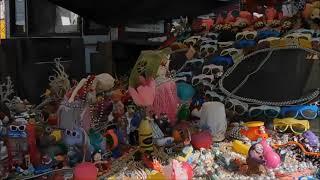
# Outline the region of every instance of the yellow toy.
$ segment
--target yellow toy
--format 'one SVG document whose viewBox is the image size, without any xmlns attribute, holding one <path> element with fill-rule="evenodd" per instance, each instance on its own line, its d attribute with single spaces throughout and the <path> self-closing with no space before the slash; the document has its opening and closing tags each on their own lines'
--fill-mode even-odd
<svg viewBox="0 0 320 180">
<path fill-rule="evenodd" d="M 153 151 L 153 144 L 152 133 L 152 129 L 149 120 L 145 119 L 141 121 L 139 128 L 139 144 L 142 151 Z"/>
<path fill-rule="evenodd" d="M 240 154 L 247 155 L 248 155 L 248 154 L 250 147 L 250 146 L 245 144 L 241 141 L 238 140 L 234 140 L 232 143 L 232 147 L 233 151 L 234 151 Z"/>
</svg>

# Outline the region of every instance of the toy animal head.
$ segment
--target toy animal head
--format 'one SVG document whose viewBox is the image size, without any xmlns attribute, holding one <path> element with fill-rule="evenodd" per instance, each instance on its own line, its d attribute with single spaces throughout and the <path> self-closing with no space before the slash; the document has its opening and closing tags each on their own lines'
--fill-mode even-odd
<svg viewBox="0 0 320 180">
<path fill-rule="evenodd" d="M 63 137 L 63 141 L 66 145 L 71 146 L 83 146 L 85 143 L 86 134 L 79 128 L 75 128 L 73 129 L 66 129 L 64 132 Z"/>
<path fill-rule="evenodd" d="M 307 3 L 304 10 L 302 14 L 303 14 L 303 17 L 308 20 L 308 19 L 312 21 L 317 24 L 320 24 L 320 1 L 316 1 L 312 3 Z"/>
</svg>

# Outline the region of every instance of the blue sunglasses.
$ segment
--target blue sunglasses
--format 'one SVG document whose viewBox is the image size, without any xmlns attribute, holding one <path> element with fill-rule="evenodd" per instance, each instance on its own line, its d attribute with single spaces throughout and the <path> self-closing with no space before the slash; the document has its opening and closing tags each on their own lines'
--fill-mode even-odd
<svg viewBox="0 0 320 180">
<path fill-rule="evenodd" d="M 238 49 L 247 48 L 253 47 L 256 46 L 256 41 L 254 40 L 249 40 L 243 39 L 245 40 L 240 40 L 235 42 L 234 47 Z"/>
<path fill-rule="evenodd" d="M 282 116 L 283 117 L 290 117 L 297 118 L 299 115 L 304 118 L 307 119 L 311 120 L 316 118 L 318 114 L 318 111 L 319 109 L 317 105 L 297 105 L 299 106 L 294 106 L 284 107 L 282 108 L 280 113 Z"/>
<path fill-rule="evenodd" d="M 209 61 L 210 64 L 213 64 L 221 66 L 228 67 L 232 66 L 234 64 L 233 60 L 231 56 L 216 56 L 212 58 Z"/>
<path fill-rule="evenodd" d="M 270 30 L 261 30 L 263 31 L 259 31 L 257 35 L 257 39 L 259 40 L 264 39 L 271 37 L 279 37 L 280 35 L 280 33 L 276 31 Z"/>
</svg>

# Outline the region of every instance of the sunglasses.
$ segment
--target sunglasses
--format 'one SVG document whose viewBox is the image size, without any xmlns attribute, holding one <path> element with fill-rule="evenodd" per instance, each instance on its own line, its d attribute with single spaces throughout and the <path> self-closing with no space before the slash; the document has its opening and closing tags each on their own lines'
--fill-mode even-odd
<svg viewBox="0 0 320 180">
<path fill-rule="evenodd" d="M 221 77 L 224 71 L 223 70 L 223 66 L 219 66 L 214 64 L 210 64 L 210 65 L 203 66 L 202 73 L 202 74 L 211 75 L 215 75 L 217 77 Z"/>
<path fill-rule="evenodd" d="M 312 36 L 310 34 L 296 33 L 291 33 L 293 34 L 289 34 L 283 37 L 286 39 L 302 39 L 310 41 L 312 40 Z"/>
<path fill-rule="evenodd" d="M 210 64 L 213 64 L 225 67 L 229 67 L 233 65 L 234 64 L 233 60 L 231 56 L 217 56 L 213 57 L 210 61 L 209 60 Z"/>
<path fill-rule="evenodd" d="M 271 30 L 261 30 L 263 31 L 259 31 L 257 34 L 257 39 L 265 39 L 271 37 L 278 37 L 280 36 L 280 32 Z"/>
<path fill-rule="evenodd" d="M 184 67 L 189 70 L 191 71 L 193 68 L 198 69 L 196 68 L 201 68 L 204 62 L 204 59 L 192 59 L 194 60 L 190 60 L 185 63 Z"/>
<path fill-rule="evenodd" d="M 249 110 L 249 116 L 252 117 L 259 117 L 260 115 L 264 115 L 269 118 L 276 118 L 280 113 L 281 108 L 279 107 L 269 106 L 263 105 L 261 106 L 255 107 L 251 107 Z"/>
<path fill-rule="evenodd" d="M 203 80 L 202 85 L 203 92 L 210 91 L 212 91 L 216 89 L 217 88 L 216 85 L 213 84 L 206 81 L 204 81 Z"/>
<path fill-rule="evenodd" d="M 18 131 L 22 132 L 26 130 L 26 125 L 14 126 L 16 125 L 10 125 L 9 127 L 10 131 Z"/>
<path fill-rule="evenodd" d="M 317 105 L 301 105 L 299 106 L 293 106 L 285 107 L 281 108 L 281 112 L 282 117 L 287 117 L 296 118 L 300 116 L 306 119 L 311 120 L 316 118 L 318 114 L 319 109 Z"/>
<path fill-rule="evenodd" d="M 206 91 L 205 94 L 206 99 L 209 101 L 215 101 L 222 102 L 224 99 L 224 97 L 218 94 L 214 91 Z"/>
<path fill-rule="evenodd" d="M 198 42 L 201 37 L 202 36 L 192 36 L 190 37 L 183 42 L 185 45 L 189 46 L 192 45 L 190 46 L 195 46 L 197 42 Z"/>
<path fill-rule="evenodd" d="M 200 48 L 200 56 L 204 58 L 216 52 L 218 48 L 217 45 L 205 44 L 206 45 L 202 45 Z"/>
<path fill-rule="evenodd" d="M 246 31 L 242 32 L 236 34 L 236 39 L 237 41 L 242 40 L 254 40 L 257 36 L 257 32 L 255 31 Z"/>
<path fill-rule="evenodd" d="M 213 82 L 215 78 L 214 79 L 214 75 L 207 75 L 201 74 L 197 76 L 194 76 L 192 79 L 192 85 L 194 86 L 198 85 L 202 82 L 206 82 L 211 83 Z"/>
<path fill-rule="evenodd" d="M 183 82 L 187 82 L 187 77 L 176 77 L 175 80 L 176 83 Z"/>
<path fill-rule="evenodd" d="M 313 36 L 315 33 L 315 31 L 311 29 L 297 29 L 299 30 L 295 30 L 294 33 L 309 34 L 307 35 Z"/>
<path fill-rule="evenodd" d="M 243 56 L 243 51 L 241 49 L 231 48 L 227 48 L 229 49 L 225 49 L 221 51 L 220 56 L 230 56 L 234 59 L 233 60 L 241 59 L 239 58 Z"/>
<path fill-rule="evenodd" d="M 206 37 L 209 38 L 213 40 L 217 40 L 219 35 L 218 33 L 213 33 L 211 32 L 207 34 Z"/>
<path fill-rule="evenodd" d="M 230 41 L 228 42 L 218 42 L 218 47 L 222 49 L 229 48 L 233 47 L 234 41 Z"/>
<path fill-rule="evenodd" d="M 235 112 L 239 115 L 244 115 L 248 110 L 248 104 L 247 104 L 235 99 L 231 99 L 229 98 L 225 100 L 225 107 L 226 109 L 231 110 Z"/>
<path fill-rule="evenodd" d="M 307 120 L 299 120 L 292 118 L 286 118 L 284 119 L 274 119 L 273 122 L 274 130 L 275 130 L 282 133 L 287 131 L 289 128 L 293 133 L 297 134 L 301 134 L 306 131 L 310 128 L 309 121 Z"/>
</svg>

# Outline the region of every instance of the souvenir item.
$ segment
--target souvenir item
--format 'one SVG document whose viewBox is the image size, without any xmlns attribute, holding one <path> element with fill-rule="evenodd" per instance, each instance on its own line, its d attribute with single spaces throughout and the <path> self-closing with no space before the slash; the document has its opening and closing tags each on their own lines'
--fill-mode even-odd
<svg viewBox="0 0 320 180">
<path fill-rule="evenodd" d="M 258 117 L 263 114 L 265 116 L 269 118 L 276 118 L 280 113 L 280 109 L 281 111 L 280 107 L 276 107 L 268 106 L 262 105 L 264 106 L 252 107 L 249 109 L 249 116 L 252 117 Z"/>
<path fill-rule="evenodd" d="M 177 94 L 177 90 L 176 83 L 173 81 L 168 81 L 163 83 L 156 87 L 155 96 L 151 109 L 156 115 L 160 116 L 161 112 L 167 114 L 168 119 L 170 123 L 174 124 L 176 120 L 177 108 L 179 101 Z"/>
<path fill-rule="evenodd" d="M 205 94 L 206 99 L 209 101 L 214 101 L 223 102 L 224 98 L 224 97 L 220 95 L 213 91 L 206 91 Z"/>
<path fill-rule="evenodd" d="M 233 60 L 233 61 L 238 62 L 238 61 L 243 55 L 243 54 L 242 50 L 237 49 L 233 48 L 227 48 L 229 49 L 225 49 L 221 51 L 220 55 L 223 56 L 231 56 Z"/>
<path fill-rule="evenodd" d="M 130 75 L 129 82 L 129 86 L 133 88 L 137 88 L 141 84 L 141 80 L 140 76 L 141 76 L 146 80 L 148 80 L 152 78 L 155 78 L 158 72 L 158 70 L 163 59 L 167 59 L 168 54 L 169 56 L 170 50 L 168 49 L 162 49 L 164 50 L 156 51 L 150 51 L 152 50 L 146 51 L 142 51 Z"/>
<path fill-rule="evenodd" d="M 263 147 L 263 155 L 266 162 L 266 167 L 270 169 L 273 169 L 279 167 L 280 163 L 281 163 L 280 157 L 277 153 L 276 154 L 268 143 L 267 143 L 266 139 L 263 139 L 260 143 Z"/>
<path fill-rule="evenodd" d="M 303 137 L 307 139 L 306 144 L 307 144 L 312 147 L 316 147 L 320 146 L 319 141 L 319 137 L 315 135 L 312 131 L 309 130 L 305 132 L 302 134 Z"/>
<path fill-rule="evenodd" d="M 182 104 L 184 105 L 181 105 L 178 111 L 178 115 L 177 113 L 178 120 L 185 120 L 183 121 L 189 120 L 190 114 L 190 110 L 188 105 L 186 104 Z"/>
<path fill-rule="evenodd" d="M 189 162 L 192 160 L 190 159 L 193 152 L 193 147 L 189 145 L 190 146 L 187 146 L 182 149 L 182 153 L 183 155 L 177 157 L 177 160 L 181 162 Z"/>
<path fill-rule="evenodd" d="M 192 84 L 193 86 L 197 86 L 198 85 L 204 81 L 208 81 L 206 82 L 211 83 L 213 82 L 215 78 L 214 79 L 214 75 L 207 75 L 201 74 L 197 76 L 194 76 L 192 79 Z"/>
<path fill-rule="evenodd" d="M 223 73 L 223 66 L 218 66 L 214 64 L 209 65 L 203 66 L 202 73 L 208 75 L 215 75 L 216 77 L 220 77 Z"/>
<path fill-rule="evenodd" d="M 96 167 L 93 163 L 85 162 L 84 163 L 78 164 L 75 168 L 73 173 L 74 175 L 74 179 L 77 180 L 85 180 L 83 179 L 89 180 L 93 180 L 97 179 L 98 176 L 98 172 Z"/>
<path fill-rule="evenodd" d="M 200 149 L 203 148 L 208 149 L 210 148 L 212 144 L 214 139 L 212 141 L 212 137 L 210 133 L 211 132 L 206 131 L 202 131 L 202 132 L 195 133 L 191 135 L 191 142 L 192 146 L 196 149 Z M 221 141 L 221 138 L 220 139 Z"/>
<path fill-rule="evenodd" d="M 242 129 L 241 132 L 244 136 L 248 137 L 250 140 L 255 141 L 259 139 L 260 138 L 264 139 L 268 138 L 268 135 L 265 130 L 264 123 L 265 122 L 257 121 L 251 121 L 246 123 L 243 125 L 247 127 L 247 129 Z"/>
<path fill-rule="evenodd" d="M 251 174 L 260 174 L 261 172 L 261 167 L 265 162 L 263 154 L 263 147 L 260 143 L 256 143 L 250 147 L 248 156 L 246 160 L 248 165 L 248 173 Z"/>
<path fill-rule="evenodd" d="M 149 80 L 151 81 L 146 81 L 148 82 L 144 85 L 141 85 L 137 87 L 137 89 L 131 87 L 130 86 L 128 90 L 134 101 L 138 106 L 140 106 L 144 107 L 152 105 L 154 101 L 156 85 L 154 80 Z"/>
<path fill-rule="evenodd" d="M 243 31 L 245 32 L 241 32 L 236 35 L 236 41 L 234 45 L 235 45 L 235 48 L 240 49 L 244 48 L 248 48 L 252 47 L 256 45 L 256 41 L 255 40 L 257 36 L 257 32 L 255 31 Z"/>
<path fill-rule="evenodd" d="M 301 117 L 306 119 L 310 119 L 311 120 L 316 118 L 317 116 L 318 111 L 318 107 L 315 105 L 300 105 L 298 106 L 294 106 L 284 107 L 281 109 L 281 113 L 282 117 L 289 117 L 294 118 Z"/>
<path fill-rule="evenodd" d="M 202 105 L 201 111 L 200 122 L 200 126 L 203 128 L 209 128 L 213 137 L 214 141 L 221 141 L 225 138 L 225 134 L 227 126 L 227 122 L 226 117 L 225 108 L 223 104 L 219 102 L 207 102 Z"/>
<path fill-rule="evenodd" d="M 234 140 L 232 143 L 232 147 L 233 151 L 234 151 L 241 154 L 247 155 L 249 151 L 250 147 L 249 145 L 245 144 L 241 141 L 237 140 Z"/>
<path fill-rule="evenodd" d="M 213 58 L 209 59 L 209 63 L 212 64 L 218 65 L 219 66 L 223 66 L 224 68 L 224 69 L 229 67 L 233 65 L 234 63 L 234 62 L 231 56 L 214 56 Z"/>
<path fill-rule="evenodd" d="M 183 83 L 177 83 L 177 92 L 178 96 L 181 101 L 187 101 L 191 100 L 195 93 L 195 89 L 192 86 L 192 85 L 182 82 Z"/>
<path fill-rule="evenodd" d="M 139 145 L 141 149 L 143 152 L 148 151 L 153 151 L 153 144 L 152 133 L 152 129 L 149 120 L 145 119 L 146 120 L 142 120 L 139 126 Z"/>
<path fill-rule="evenodd" d="M 204 59 L 193 59 L 188 61 L 184 64 L 184 65 L 183 69 L 187 71 L 191 71 L 202 68 L 204 61 Z"/>
<path fill-rule="evenodd" d="M 258 31 L 257 38 L 258 40 L 262 40 L 272 37 L 279 37 L 280 35 L 281 34 L 277 31 L 273 30 L 260 30 L 262 31 Z"/>
<path fill-rule="evenodd" d="M 216 44 L 215 45 L 207 44 L 202 44 L 200 47 L 200 57 L 205 58 L 209 56 L 210 55 L 214 54 L 217 50 L 218 48 Z"/>
<path fill-rule="evenodd" d="M 192 36 L 190 37 L 183 42 L 185 44 L 191 46 L 195 46 L 198 41 L 201 37 L 202 36 Z"/>
<path fill-rule="evenodd" d="M 288 130 L 289 130 L 294 133 L 299 134 L 301 134 L 306 131 L 310 128 L 309 121 L 307 120 L 299 120 L 292 118 L 286 118 L 282 119 L 274 119 L 273 121 L 273 125 L 275 130 L 280 132 L 284 132 Z"/>
<path fill-rule="evenodd" d="M 248 104 L 244 103 L 241 102 L 241 101 L 234 99 L 229 99 L 229 98 L 225 100 L 225 106 L 227 110 L 230 110 L 237 113 L 239 115 L 244 115 L 248 110 Z"/>
</svg>

